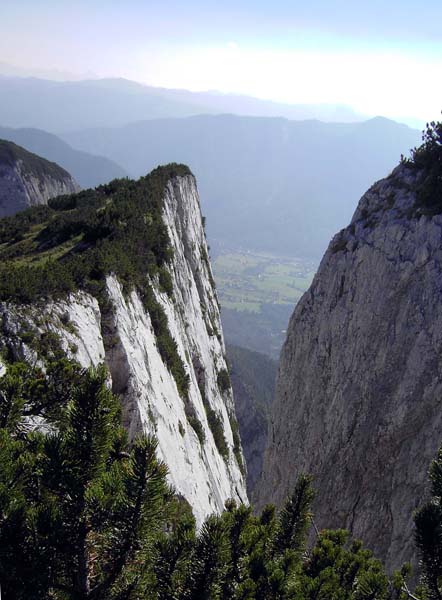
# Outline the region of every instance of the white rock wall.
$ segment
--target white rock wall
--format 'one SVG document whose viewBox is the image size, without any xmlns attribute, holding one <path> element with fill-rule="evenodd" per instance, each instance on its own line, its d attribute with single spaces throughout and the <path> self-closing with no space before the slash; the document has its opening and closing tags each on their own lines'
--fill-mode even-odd
<svg viewBox="0 0 442 600">
<path fill-rule="evenodd" d="M 150 319 L 136 291 L 126 296 L 116 276 L 108 276 L 106 286 L 110 309 L 103 315 L 96 299 L 82 291 L 71 295 L 67 300 L 25 307 L 0 304 L 0 320 L 3 315 L 3 334 L 15 348 L 17 358 L 25 358 L 31 354 L 19 337 L 20 329 L 50 330 L 59 334 L 65 352 L 85 366 L 106 362 L 110 371 L 114 391 L 121 395 L 125 422 L 131 437 L 140 432 L 153 433 L 158 437 L 160 457 L 168 464 L 170 481 L 190 503 L 199 525 L 209 513 L 221 511 L 228 497 L 247 503 L 245 479 L 233 454 L 233 438 L 228 414 L 235 414 L 231 389 L 221 394 L 217 382 L 218 371 L 227 368 L 218 303 L 211 282 L 210 267 L 205 258 L 207 248 L 201 217 L 198 194 L 194 177 L 179 177 L 169 184 L 165 194 L 164 215 L 174 251 L 174 257 L 170 269 L 173 285 L 173 298 L 160 291 L 156 282 L 152 282 L 157 299 L 167 314 L 170 332 L 177 343 L 179 352 L 190 378 L 188 401 L 203 426 L 206 440 L 202 446 L 186 417 L 184 400 L 180 396 L 174 378 L 162 361 Z M 229 457 L 226 461 L 218 452 L 208 423 L 198 381 L 203 371 L 206 399 L 222 420 L 225 435 L 229 448 Z"/>
</svg>

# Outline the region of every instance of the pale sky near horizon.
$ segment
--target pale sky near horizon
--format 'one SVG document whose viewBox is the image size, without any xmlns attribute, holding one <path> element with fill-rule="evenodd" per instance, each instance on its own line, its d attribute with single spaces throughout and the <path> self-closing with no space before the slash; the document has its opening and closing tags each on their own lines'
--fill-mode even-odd
<svg viewBox="0 0 442 600">
<path fill-rule="evenodd" d="M 268 1 L 199 0 L 154 2 L 138 0 L 78 0 L 74 3 L 61 0 L 2 0 L 0 10 L 0 61 L 28 69 L 69 72 L 74 78 L 90 74 L 100 77 L 123 77 L 152 85 L 199 90 L 211 89 L 245 94 L 289 103 L 335 103 L 346 104 L 365 114 L 380 114 L 396 118 L 411 117 L 425 121 L 439 118 L 442 107 L 442 2 L 435 0 L 424 0 L 420 3 L 403 0 L 361 2 L 354 0 Z"/>
</svg>

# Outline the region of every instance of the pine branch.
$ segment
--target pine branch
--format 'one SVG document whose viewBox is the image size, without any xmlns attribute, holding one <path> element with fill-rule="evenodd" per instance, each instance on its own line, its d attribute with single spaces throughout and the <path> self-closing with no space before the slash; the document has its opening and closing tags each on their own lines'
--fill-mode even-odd
<svg viewBox="0 0 442 600">
<path fill-rule="evenodd" d="M 406 593 L 408 597 L 412 600 L 422 600 L 416 596 L 413 594 L 412 594 L 407 585 L 405 581 L 401 589 L 402 592 Z"/>
</svg>

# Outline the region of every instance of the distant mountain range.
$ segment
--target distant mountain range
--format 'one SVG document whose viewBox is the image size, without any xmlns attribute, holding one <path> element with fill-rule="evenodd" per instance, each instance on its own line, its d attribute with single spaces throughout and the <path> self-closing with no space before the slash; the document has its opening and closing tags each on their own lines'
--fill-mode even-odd
<svg viewBox="0 0 442 600">
<path fill-rule="evenodd" d="M 382 117 L 360 123 L 325 123 L 317 121 L 291 121 L 281 118 L 263 118 L 226 115 L 201 115 L 189 118 L 148 120 L 117 128 L 98 128 L 74 132 L 62 136 L 69 144 L 84 151 L 106 156 L 119 164 L 133 176 L 143 175 L 157 165 L 176 161 L 188 164 L 198 179 L 210 242 L 224 246 L 265 251 L 292 256 L 317 258 L 322 254 L 330 238 L 351 218 L 358 199 L 370 183 L 386 175 L 396 164 L 401 154 L 405 154 L 420 141 L 420 132 Z"/>
<path fill-rule="evenodd" d="M 207 92 L 198 93 L 149 87 L 123 79 L 111 79 L 62 82 L 38 79 L 0 76 L 0 113 L 3 126 L 28 126 L 27 130 L 0 129 L 0 135 L 66 168 L 82 187 L 91 187 L 116 177 L 144 175 L 157 165 L 176 161 L 188 164 L 198 179 L 212 245 L 258 250 L 307 258 L 320 258 L 332 234 L 350 219 L 357 200 L 371 182 L 388 174 L 400 156 L 420 142 L 420 132 L 381 117 L 353 123 L 289 120 L 283 117 L 299 118 L 310 115 L 347 120 L 359 117 L 345 108 L 284 105 L 246 97 Z M 227 111 L 253 115 L 212 114 Z M 57 139 L 46 131 L 60 132 Z"/>
<path fill-rule="evenodd" d="M 195 92 L 180 89 L 148 88 L 153 92 L 160 94 L 180 102 L 197 104 L 206 107 L 205 112 L 210 112 L 218 114 L 226 113 L 244 116 L 281 117 L 293 120 L 318 119 L 328 122 L 354 122 L 366 119 L 364 115 L 358 113 L 348 106 L 337 104 L 289 104 L 260 99 L 244 95 L 234 94 L 226 94 L 215 91 Z"/>
<path fill-rule="evenodd" d="M 106 79 L 75 81 L 60 81 L 0 75 L 0 112 L 3 125 L 13 127 L 29 127 L 40 128 L 55 133 L 93 127 L 110 127 L 121 126 L 134 121 L 169 117 L 183 117 L 205 114 L 233 113 L 238 115 L 281 117 L 292 119 L 305 119 L 314 118 L 327 121 L 359 121 L 365 118 L 346 106 L 313 104 L 290 105 L 239 95 L 214 92 L 194 92 L 153 87 L 122 79 Z"/>
<path fill-rule="evenodd" d="M 0 138 L 11 141 L 46 159 L 57 163 L 71 174 L 81 187 L 86 188 L 95 187 L 100 184 L 105 183 L 113 179 L 123 177 L 127 175 L 124 169 L 109 159 L 101 156 L 96 156 L 79 150 L 75 150 L 55 135 L 36 129 L 16 129 L 0 127 Z"/>
</svg>

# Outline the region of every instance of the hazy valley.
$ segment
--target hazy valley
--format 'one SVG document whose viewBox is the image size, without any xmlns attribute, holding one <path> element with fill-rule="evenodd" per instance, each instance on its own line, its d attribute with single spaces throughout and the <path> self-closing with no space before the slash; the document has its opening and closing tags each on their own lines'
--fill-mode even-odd
<svg viewBox="0 0 442 600">
<path fill-rule="evenodd" d="M 125 78 L 44 79 L 32 76 L 38 68 L 14 68 L 0 62 L 0 264 L 0 595 L 9 600 L 439 600 L 442 596 L 442 422 L 440 408 L 442 361 L 442 123 L 432 122 L 423 132 L 382 116 L 367 118 L 364 111 L 338 101 L 288 102 L 267 100 L 250 95 L 143 85 Z M 239 56 L 241 47 L 231 40 L 223 50 Z M 325 78 L 321 95 L 332 84 Z"/>
</svg>

